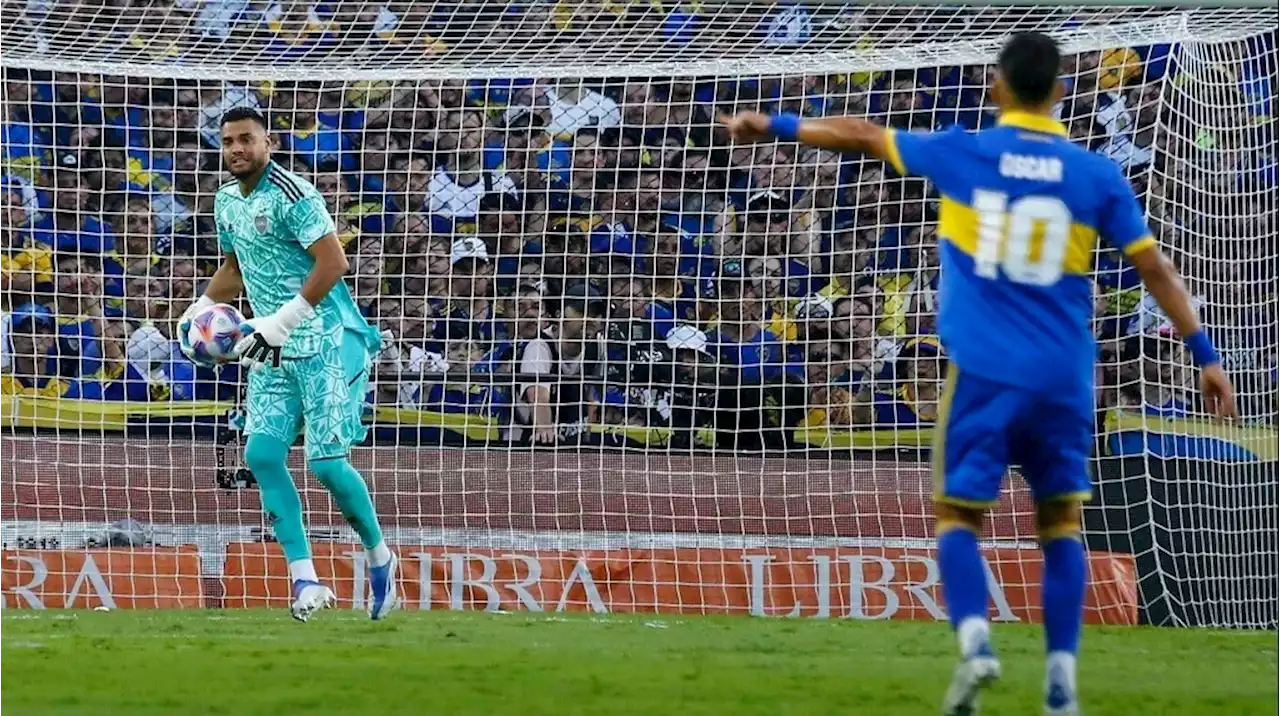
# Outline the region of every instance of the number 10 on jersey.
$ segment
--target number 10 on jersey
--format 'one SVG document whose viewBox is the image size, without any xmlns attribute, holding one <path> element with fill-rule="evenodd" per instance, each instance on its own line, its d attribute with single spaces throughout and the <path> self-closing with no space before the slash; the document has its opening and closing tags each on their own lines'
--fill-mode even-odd
<svg viewBox="0 0 1280 716">
<path fill-rule="evenodd" d="M 975 257 L 975 274 L 994 280 L 1002 269 L 1008 279 L 1017 283 L 1039 286 L 1053 285 L 1061 278 L 1071 231 L 1072 219 L 1070 211 L 1063 201 L 1057 197 L 1038 195 L 1025 196 L 1010 203 L 1006 193 L 980 189 L 974 191 L 972 205 L 977 215 L 979 224 Z"/>
</svg>

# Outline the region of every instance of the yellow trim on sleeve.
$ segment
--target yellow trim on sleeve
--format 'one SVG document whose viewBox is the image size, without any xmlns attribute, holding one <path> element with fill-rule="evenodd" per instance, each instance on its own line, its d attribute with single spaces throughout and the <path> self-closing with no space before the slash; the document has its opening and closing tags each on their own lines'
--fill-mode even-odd
<svg viewBox="0 0 1280 716">
<path fill-rule="evenodd" d="M 896 141 L 897 133 L 897 129 L 886 128 L 885 133 L 885 152 L 887 156 L 885 158 L 892 167 L 902 176 L 907 176 L 907 171 L 904 164 Z"/>
<path fill-rule="evenodd" d="M 1123 250 L 1126 256 L 1132 256 L 1157 244 L 1156 239 L 1149 234 L 1127 244 Z"/>
</svg>

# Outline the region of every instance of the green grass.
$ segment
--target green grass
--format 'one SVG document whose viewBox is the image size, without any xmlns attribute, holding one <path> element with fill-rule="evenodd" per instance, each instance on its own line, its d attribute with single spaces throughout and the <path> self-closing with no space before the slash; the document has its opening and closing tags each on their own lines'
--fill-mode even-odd
<svg viewBox="0 0 1280 716">
<path fill-rule="evenodd" d="M 358 613 L 324 612 L 305 625 L 292 622 L 284 611 L 6 612 L 2 618 L 3 710 L 6 716 L 25 714 L 228 714 L 498 714 L 514 716 L 541 714 L 934 714 L 954 660 L 954 645 L 946 625 L 929 623 L 836 621 L 702 617 L 609 616 L 458 613 L 396 614 L 385 622 L 371 623 Z M 1089 628 L 1079 675 L 1087 714 L 1274 714 L 1278 711 L 1276 634 L 1141 628 Z M 1039 628 L 1023 625 L 999 625 L 994 635 L 1005 665 L 1005 678 L 984 700 L 985 714 L 1037 714 L 1042 666 Z"/>
</svg>

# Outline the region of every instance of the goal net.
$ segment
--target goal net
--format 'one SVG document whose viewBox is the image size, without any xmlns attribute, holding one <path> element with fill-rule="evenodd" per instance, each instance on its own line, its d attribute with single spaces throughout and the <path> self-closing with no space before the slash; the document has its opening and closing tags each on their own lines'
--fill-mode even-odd
<svg viewBox="0 0 1280 716">
<path fill-rule="evenodd" d="M 932 540 L 930 446 L 946 352 L 934 334 L 938 299 L 937 192 L 875 161 L 780 143 L 730 145 L 715 115 L 750 110 L 865 116 L 907 130 L 996 124 L 986 91 L 996 50 L 1011 31 L 1045 30 L 1063 45 L 1066 95 L 1057 111 L 1072 140 L 1114 160 L 1131 176 L 1159 242 L 1183 272 L 1240 393 L 1243 418 L 1231 426 L 1206 420 L 1180 340 L 1125 263 L 1105 247 L 1096 254 L 1099 354 L 1094 499 L 1088 510 L 1089 622 L 1277 626 L 1277 18 L 1274 8 L 939 6 L 772 2 L 356 2 L 140 0 L 117 3 L 33 0 L 3 3 L 3 282 L 2 587 L 4 608 L 284 606 L 289 590 L 283 562 L 242 457 L 243 379 L 236 368 L 196 368 L 175 351 L 174 324 L 220 260 L 211 206 L 223 181 L 218 119 L 229 107 L 258 107 L 277 141 L 273 160 L 313 183 L 325 196 L 350 260 L 349 288 L 384 338 L 366 408 L 371 437 L 352 451 L 403 565 L 409 608 L 684 613 L 943 619 Z M 1040 568 L 1032 503 L 1015 470 L 983 535 L 996 620 L 1038 620 Z M 292 462 L 319 567 L 346 607 L 364 606 L 365 564 L 356 538 L 295 449 Z"/>
</svg>

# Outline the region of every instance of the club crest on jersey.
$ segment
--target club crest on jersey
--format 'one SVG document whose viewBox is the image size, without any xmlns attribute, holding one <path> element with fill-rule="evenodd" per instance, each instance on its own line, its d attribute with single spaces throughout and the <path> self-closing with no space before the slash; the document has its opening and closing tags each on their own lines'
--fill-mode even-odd
<svg viewBox="0 0 1280 716">
<path fill-rule="evenodd" d="M 254 221 L 257 231 L 261 234 L 265 234 L 269 233 L 270 227 L 270 220 L 267 215 L 263 214 L 257 216 Z"/>
</svg>

